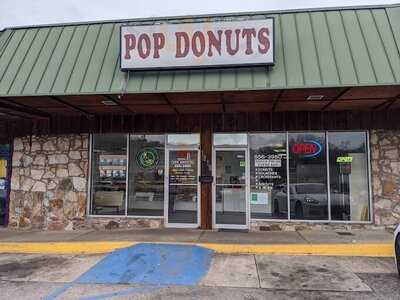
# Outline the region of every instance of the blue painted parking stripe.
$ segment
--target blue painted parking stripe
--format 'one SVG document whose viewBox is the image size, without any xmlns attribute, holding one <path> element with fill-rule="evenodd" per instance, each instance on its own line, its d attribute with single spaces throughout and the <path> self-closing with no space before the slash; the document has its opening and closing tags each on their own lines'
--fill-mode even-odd
<svg viewBox="0 0 400 300">
<path fill-rule="evenodd" d="M 50 294 L 46 297 L 46 300 L 54 300 L 56 299 L 63 294 L 71 287 L 74 285 L 74 282 L 70 282 L 72 283 L 68 283 L 57 289 Z"/>
<path fill-rule="evenodd" d="M 124 296 L 131 296 L 136 294 L 140 294 L 148 292 L 152 292 L 156 290 L 160 289 L 160 287 L 133 287 L 135 288 L 130 288 L 119 291 L 116 291 L 102 294 L 89 296 L 85 297 L 82 297 L 78 300 L 100 300 L 107 299 L 115 297 Z"/>
<path fill-rule="evenodd" d="M 208 271 L 211 262 L 213 251 L 202 247 L 189 245 L 157 244 L 146 243 L 144 244 L 138 244 L 132 247 L 117 250 L 108 255 L 75 281 L 79 283 L 128 284 L 171 285 L 194 285 L 198 283 Z"/>
</svg>

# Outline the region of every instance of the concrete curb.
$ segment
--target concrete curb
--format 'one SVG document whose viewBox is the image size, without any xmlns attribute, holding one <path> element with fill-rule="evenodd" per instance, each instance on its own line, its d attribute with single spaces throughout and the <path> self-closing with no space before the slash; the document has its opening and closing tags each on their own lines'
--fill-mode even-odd
<svg viewBox="0 0 400 300">
<path fill-rule="evenodd" d="M 195 245 L 213 250 L 217 253 L 236 254 L 260 254 L 283 255 L 309 255 L 332 256 L 356 256 L 379 257 L 394 257 L 394 252 L 393 245 L 388 243 L 382 244 L 375 243 L 361 244 L 272 244 L 268 245 L 262 244 L 258 245 L 254 244 L 227 244 L 205 243 L 163 243 L 164 244 Z M 141 243 L 156 243 L 161 244 L 161 242 L 142 242 L 120 241 L 96 241 L 94 242 L 24 242 L 0 243 L 0 253 L 52 254 L 99 254 L 112 252 L 117 249 L 129 247 Z"/>
</svg>

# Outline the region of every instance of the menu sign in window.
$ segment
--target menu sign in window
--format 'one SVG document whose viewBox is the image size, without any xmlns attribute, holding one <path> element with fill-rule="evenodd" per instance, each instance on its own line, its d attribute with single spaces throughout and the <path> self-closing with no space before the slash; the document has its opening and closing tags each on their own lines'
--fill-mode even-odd
<svg viewBox="0 0 400 300">
<path fill-rule="evenodd" d="M 275 181 L 281 181 L 283 175 L 281 170 L 283 165 L 282 161 L 286 160 L 286 153 L 275 154 L 255 153 L 254 156 L 255 183 L 255 188 L 258 190 L 265 190 L 269 191 L 272 190 Z"/>
<path fill-rule="evenodd" d="M 197 151 L 170 151 L 169 158 L 169 184 L 197 184 L 197 177 L 198 173 L 197 171 L 198 167 L 197 162 Z"/>
</svg>

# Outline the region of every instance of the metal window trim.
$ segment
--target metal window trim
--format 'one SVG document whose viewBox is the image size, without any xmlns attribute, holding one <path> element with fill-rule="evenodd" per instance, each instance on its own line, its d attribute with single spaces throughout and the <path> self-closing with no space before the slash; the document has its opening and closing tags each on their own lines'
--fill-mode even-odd
<svg viewBox="0 0 400 300">
<path fill-rule="evenodd" d="M 364 131 L 366 139 L 367 163 L 368 182 L 368 186 L 369 206 L 369 222 L 374 223 L 375 221 L 374 219 L 373 202 L 372 183 L 372 177 L 371 158 L 370 135 L 370 131 L 368 130 L 369 131 Z"/>
<path fill-rule="evenodd" d="M 290 163 L 289 155 L 290 151 L 289 150 L 289 133 L 290 132 L 286 131 L 286 175 L 286 180 L 287 202 L 287 218 L 282 220 L 289 221 L 291 220 L 291 212 L 290 193 L 290 170 L 289 161 Z"/>
<path fill-rule="evenodd" d="M 188 132 L 190 133 L 184 132 L 170 132 L 168 133 L 164 133 L 165 137 L 165 147 L 171 149 L 176 148 L 180 149 L 181 148 L 188 148 L 195 147 L 200 148 L 201 142 L 201 136 L 199 132 Z M 182 135 L 180 136 L 187 135 L 197 135 L 198 137 L 198 143 L 192 144 L 178 144 L 180 145 L 170 144 L 168 142 L 168 136 L 170 136 L 171 135 Z"/>
<path fill-rule="evenodd" d="M 178 145 L 180 146 L 166 144 L 165 151 L 165 166 L 164 189 L 164 224 L 166 228 L 199 228 L 201 223 L 201 185 L 198 179 L 196 184 L 177 184 L 175 185 L 189 186 L 197 186 L 197 223 L 169 223 L 168 213 L 169 211 L 169 163 L 169 151 L 179 151 L 183 150 L 192 151 L 197 151 L 197 166 L 198 164 L 197 173 L 197 178 L 199 177 L 201 164 L 201 158 L 200 145 Z M 167 133 L 165 136 L 167 137 Z"/>
<path fill-rule="evenodd" d="M 126 136 L 126 144 L 127 142 L 126 149 L 126 168 L 125 193 L 125 216 L 128 216 L 128 205 L 129 187 L 130 187 L 129 182 L 129 171 L 130 153 L 130 133 L 127 133 Z"/>
<path fill-rule="evenodd" d="M 165 152 L 166 154 L 166 138 L 167 134 L 165 133 L 149 133 L 135 132 L 131 132 L 129 133 L 128 134 L 128 144 L 127 148 L 128 154 L 127 161 L 128 165 L 127 172 L 127 193 L 128 197 L 126 202 L 126 206 L 128 205 L 129 195 L 129 186 L 130 188 L 129 181 L 129 173 L 130 153 L 130 147 L 131 137 L 134 136 L 143 136 L 156 135 L 163 136 L 164 142 L 164 159 L 166 159 Z M 131 218 L 159 218 L 164 219 L 164 212 L 163 210 L 163 215 L 157 216 L 149 216 L 143 215 L 137 216 L 128 214 L 128 208 L 126 212 L 126 217 Z M 165 169 L 164 171 L 164 182 L 165 180 Z M 163 198 L 165 199 L 165 194 Z M 165 193 L 165 188 L 164 187 L 164 191 Z M 165 204 L 165 200 L 163 201 Z M 165 166 L 165 161 L 164 164 Z M 164 203 L 163 206 L 164 208 Z"/>
<path fill-rule="evenodd" d="M 86 207 L 87 210 L 86 217 L 97 216 L 111 216 L 109 215 L 99 215 L 93 214 L 92 208 L 93 206 L 93 187 L 92 185 L 93 181 L 92 177 L 93 159 L 93 142 L 94 134 L 92 133 L 90 134 L 89 135 L 89 165 L 88 176 L 87 185 L 88 195 L 87 199 L 88 199 Z M 114 217 L 127 217 L 127 209 L 126 211 L 127 206 L 128 184 L 128 168 L 126 172 L 125 203 L 125 214 L 123 215 L 114 215 Z M 127 150 L 127 167 L 129 166 L 129 156 L 128 147 Z M 98 134 L 104 135 L 108 134 L 106 133 L 100 133 Z M 130 134 L 125 134 L 126 137 Z M 129 139 L 128 142 L 129 144 Z"/>
<path fill-rule="evenodd" d="M 251 137 L 252 135 L 263 134 L 283 134 L 285 137 L 286 160 L 286 185 L 288 193 L 287 194 L 287 206 L 288 210 L 286 218 L 282 219 L 255 219 L 258 220 L 277 220 L 286 221 L 290 220 L 290 199 L 289 190 L 290 192 L 289 185 L 289 138 L 288 140 L 289 131 L 279 130 L 275 131 L 271 130 L 273 131 L 260 131 L 248 132 L 248 146 L 249 152 L 248 150 L 249 156 L 249 189 L 251 193 L 251 180 L 250 176 L 251 172 L 251 163 L 250 159 L 251 159 L 250 155 L 251 151 Z M 251 204 L 249 204 L 249 211 L 250 221 L 252 220 L 251 215 Z"/>
<path fill-rule="evenodd" d="M 374 224 L 372 181 L 371 157 L 370 130 L 356 130 L 352 131 L 346 130 L 325 130 L 325 136 L 327 163 L 327 177 L 328 199 L 328 220 L 299 220 L 291 219 L 290 214 L 290 188 L 289 163 L 290 159 L 289 146 L 289 132 L 301 133 L 306 131 L 277 131 L 272 133 L 285 133 L 286 139 L 287 198 L 288 204 L 288 208 L 287 219 L 260 219 L 251 217 L 251 206 L 248 200 L 247 216 L 248 216 L 247 226 L 249 227 L 251 222 L 257 221 L 276 222 L 303 223 L 329 223 L 352 224 Z M 332 220 L 331 215 L 330 183 L 329 148 L 329 133 L 334 133 L 336 132 L 358 132 L 364 134 L 366 143 L 367 159 L 368 186 L 369 210 L 369 221 L 360 221 Z M 144 218 L 155 219 L 164 219 L 166 224 L 168 224 L 168 208 L 165 207 L 168 203 L 168 186 L 166 187 L 168 168 L 167 163 L 169 160 L 169 150 L 180 150 L 184 149 L 193 150 L 199 150 L 197 145 L 175 146 L 167 145 L 167 134 L 163 134 L 164 136 L 165 155 L 164 202 L 164 215 L 160 216 L 136 216 L 127 214 L 127 208 L 129 189 L 129 165 L 130 155 L 129 151 L 130 145 L 130 137 L 133 133 L 126 134 L 127 140 L 127 162 L 126 185 L 125 208 L 125 215 L 98 215 L 92 214 L 93 200 L 93 181 L 92 177 L 93 169 L 93 143 L 94 133 L 88 134 L 89 144 L 88 150 L 89 154 L 88 160 L 89 166 L 88 170 L 87 193 L 86 217 L 95 218 L 97 217 L 102 218 L 135 218 L 140 219 Z M 246 183 L 246 197 L 247 201 L 250 190 L 250 183 L 249 176 L 251 164 L 250 163 L 250 136 L 252 133 L 248 132 L 247 136 L 248 146 L 247 144 Z M 212 161 L 215 162 L 215 149 L 230 150 L 246 149 L 243 145 L 237 147 L 213 146 Z M 214 211 L 215 205 L 215 188 L 217 185 L 214 181 L 212 192 L 212 220 L 213 228 L 216 228 Z M 200 223 L 201 192 L 199 183 L 197 183 L 198 189 L 198 227 Z M 215 163 L 213 163 L 213 176 L 215 176 Z M 170 226 L 175 225 L 181 226 L 185 224 L 172 224 L 171 222 Z M 269 132 L 253 132 L 256 133 L 271 133 Z M 312 131 L 316 133 L 322 131 Z M 197 184 L 188 184 L 192 186 Z"/>
<path fill-rule="evenodd" d="M 373 205 L 372 182 L 371 173 L 372 175 L 371 165 L 370 134 L 370 130 L 326 130 L 327 134 L 330 133 L 361 133 L 364 135 L 364 139 L 366 147 L 365 149 L 367 156 L 367 175 L 368 193 L 369 215 L 369 220 L 367 221 L 349 221 L 331 220 L 331 222 L 342 222 L 346 223 L 365 224 L 373 224 L 375 220 L 374 219 Z M 330 188 L 330 183 L 329 186 Z"/>
<path fill-rule="evenodd" d="M 336 223 L 339 224 L 371 224 L 374 222 L 370 221 L 352 221 L 332 220 L 314 220 L 298 219 L 300 220 L 293 219 L 289 220 L 283 219 L 263 219 L 251 218 L 250 221 L 253 222 L 258 222 L 262 221 L 269 222 L 274 223 L 272 222 L 287 223 L 294 223 L 292 224 L 299 223 L 306 223 L 327 224 Z"/>
<path fill-rule="evenodd" d="M 92 165 L 93 153 L 92 155 L 93 147 L 93 135 L 94 134 L 90 133 L 88 138 L 89 140 L 89 145 L 88 149 L 89 153 L 88 162 L 89 166 L 88 171 L 87 190 L 87 199 L 88 199 L 86 207 L 86 216 L 88 216 L 92 214 L 92 204 L 93 200 L 92 193 Z"/>
<path fill-rule="evenodd" d="M 165 147 L 165 151 L 164 158 L 165 156 L 164 165 L 164 227 L 168 227 L 168 211 L 169 191 L 169 165 L 168 167 L 169 161 L 169 150 L 166 143 Z M 167 142 L 167 138 L 165 136 L 165 142 Z"/>
<path fill-rule="evenodd" d="M 327 130 L 325 133 L 325 144 L 326 150 L 325 148 L 326 157 L 326 161 L 327 167 L 326 171 L 327 175 L 327 191 L 328 209 L 328 220 L 331 221 L 332 221 L 331 209 L 331 202 L 330 183 L 330 169 L 329 150 L 329 133 Z"/>
<path fill-rule="evenodd" d="M 212 197 L 211 206 L 212 224 L 212 228 L 214 229 L 218 228 L 216 226 L 216 150 L 214 146 L 212 146 L 212 157 L 211 161 L 212 169 L 212 175 L 214 179 L 212 183 Z"/>
<path fill-rule="evenodd" d="M 371 165 L 370 134 L 369 130 L 326 130 L 306 131 L 302 131 L 282 131 L 286 134 L 287 174 L 287 188 L 288 208 L 287 219 L 263 219 L 251 218 L 251 220 L 272 221 L 276 221 L 283 222 L 287 221 L 300 222 L 316 222 L 327 223 L 325 222 L 333 223 L 356 224 L 371 224 L 374 222 L 373 205 L 373 201 L 371 171 Z M 334 133 L 336 132 L 343 132 L 360 133 L 364 134 L 366 141 L 367 162 L 368 184 L 369 217 L 369 221 L 360 221 L 332 220 L 331 209 L 330 181 L 329 138 L 329 133 Z M 289 173 L 290 169 L 289 164 L 290 159 L 289 146 L 289 134 L 293 132 L 294 133 L 300 133 L 315 132 L 324 133 L 325 137 L 326 152 L 327 180 L 326 182 L 327 186 L 328 208 L 328 220 L 318 220 L 292 219 L 290 215 L 290 178 Z M 259 133 L 264 133 L 268 134 L 270 132 L 256 132 Z M 250 148 L 250 139 L 248 139 Z M 276 132 L 282 132 L 281 130 Z M 250 135 L 253 133 L 247 133 Z M 251 210 L 250 213 L 251 216 Z"/>
<path fill-rule="evenodd" d="M 231 131 L 227 132 L 214 132 L 212 136 L 212 147 L 225 149 L 226 148 L 235 148 L 233 149 L 241 148 L 245 148 L 250 146 L 250 132 L 246 131 L 238 132 Z M 215 145 L 214 142 L 215 135 L 219 135 L 217 134 L 228 134 L 226 135 L 233 134 L 242 134 L 246 135 L 246 144 L 229 144 L 219 145 Z"/>
<path fill-rule="evenodd" d="M 250 213 L 251 215 L 250 208 L 250 184 L 251 186 L 250 179 L 250 175 L 251 177 L 250 170 L 250 152 L 249 139 L 249 135 L 247 132 L 247 145 L 245 155 L 246 160 L 245 167 L 245 192 L 246 218 L 246 226 L 248 230 L 250 227 Z"/>
<path fill-rule="evenodd" d="M 236 147 L 214 146 L 212 148 L 212 175 L 214 179 L 212 185 L 212 203 L 211 207 L 212 211 L 212 227 L 215 229 L 249 229 L 250 225 L 250 203 L 249 199 L 250 193 L 250 163 L 249 144 L 245 145 L 241 145 Z M 216 219 L 216 186 L 230 186 L 233 184 L 216 184 L 216 152 L 220 150 L 221 151 L 244 151 L 245 153 L 246 164 L 245 165 L 245 184 L 240 185 L 245 187 L 245 197 L 246 219 L 246 224 L 217 224 Z"/>
<path fill-rule="evenodd" d="M 94 218 L 92 219 L 99 218 L 113 218 L 130 219 L 164 219 L 164 216 L 143 216 L 127 215 L 95 215 L 91 214 L 86 216 L 88 218 Z"/>
</svg>

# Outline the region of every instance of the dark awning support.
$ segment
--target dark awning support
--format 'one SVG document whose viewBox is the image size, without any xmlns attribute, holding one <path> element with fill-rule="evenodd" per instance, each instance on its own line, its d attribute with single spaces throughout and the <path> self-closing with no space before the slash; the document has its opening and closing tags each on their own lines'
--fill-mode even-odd
<svg viewBox="0 0 400 300">
<path fill-rule="evenodd" d="M 9 114 L 11 115 L 18 116 L 27 118 L 27 116 L 41 118 L 49 118 L 52 116 L 51 115 L 45 112 L 40 111 L 33 108 L 29 108 L 25 106 L 18 103 L 13 102 L 13 101 L 6 98 L 0 98 L 0 108 L 1 108 L 13 111 L 14 112 Z M 20 114 L 22 115 L 18 115 L 18 113 Z"/>
<path fill-rule="evenodd" d="M 342 97 L 345 93 L 351 89 L 351 87 L 347 88 L 346 88 L 341 91 L 337 97 L 333 99 L 322 108 L 322 111 L 324 111 L 332 105 L 336 100 L 340 99 L 340 97 Z"/>
<path fill-rule="evenodd" d="M 88 119 L 93 118 L 94 118 L 94 114 L 88 112 L 80 108 L 65 101 L 57 97 L 53 96 L 52 96 L 48 98 L 51 98 L 53 100 L 63 104 L 64 105 L 86 116 Z"/>
<path fill-rule="evenodd" d="M 179 115 L 179 113 L 175 106 L 174 107 L 165 93 L 164 93 L 162 94 L 161 94 L 163 99 L 167 102 L 168 105 L 174 110 L 175 114 Z"/>
</svg>

